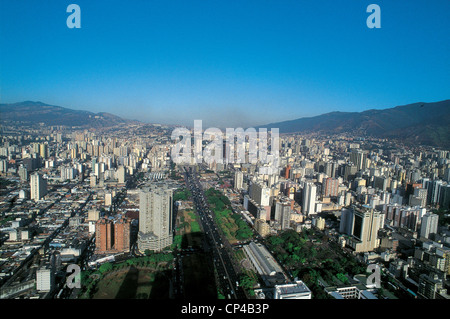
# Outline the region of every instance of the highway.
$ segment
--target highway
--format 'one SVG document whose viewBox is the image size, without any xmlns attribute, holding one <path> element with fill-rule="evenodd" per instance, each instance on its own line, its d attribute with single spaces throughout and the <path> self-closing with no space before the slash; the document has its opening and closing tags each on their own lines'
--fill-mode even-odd
<svg viewBox="0 0 450 319">
<path fill-rule="evenodd" d="M 227 299 L 247 299 L 245 293 L 241 287 L 237 285 L 239 279 L 236 270 L 233 265 L 232 256 L 230 256 L 231 250 L 226 249 L 230 246 L 226 238 L 222 237 L 215 222 L 214 218 L 208 204 L 202 188 L 195 173 L 192 173 L 189 168 L 185 168 L 186 183 L 192 194 L 194 203 L 198 214 L 200 218 L 201 225 L 205 233 L 213 258 L 218 278 L 218 284 L 220 289 Z"/>
</svg>

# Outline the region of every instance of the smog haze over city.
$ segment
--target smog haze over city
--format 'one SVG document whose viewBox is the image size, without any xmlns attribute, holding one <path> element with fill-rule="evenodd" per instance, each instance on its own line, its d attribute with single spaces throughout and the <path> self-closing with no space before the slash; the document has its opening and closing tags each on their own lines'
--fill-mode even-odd
<svg viewBox="0 0 450 319">
<path fill-rule="evenodd" d="M 279 299 L 304 299 L 325 304 L 333 299 L 361 299 L 413 301 L 450 298 L 450 34 L 450 1 L 330 1 L 179 0 L 161 1 L 28 1 L 2 0 L 0 10 L 0 300 L 37 299 L 90 301 L 96 299 L 119 301 L 137 299 L 178 316 L 277 315 L 282 308 Z M 293 310 L 305 304 L 294 300 Z"/>
</svg>

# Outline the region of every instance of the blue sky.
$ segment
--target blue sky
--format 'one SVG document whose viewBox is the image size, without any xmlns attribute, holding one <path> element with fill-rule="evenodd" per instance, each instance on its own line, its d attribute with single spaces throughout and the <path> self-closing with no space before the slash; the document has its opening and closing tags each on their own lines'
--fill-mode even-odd
<svg viewBox="0 0 450 319">
<path fill-rule="evenodd" d="M 291 1 L 275 0 L 131 1 L 60 0 L 32 1 L 0 0 L 0 104 L 29 100 L 96 112 L 104 111 L 128 118 L 151 122 L 192 125 L 194 119 L 204 119 L 204 126 L 235 127 L 256 125 L 320 114 L 332 111 L 361 111 L 374 108 L 384 108 L 416 102 L 432 102 L 450 98 L 450 1 L 401 0 L 391 1 L 337 0 Z M 77 3 L 81 9 L 81 29 L 69 29 L 66 25 L 67 5 Z M 368 29 L 366 7 L 373 2 L 381 7 L 381 29 Z"/>
</svg>

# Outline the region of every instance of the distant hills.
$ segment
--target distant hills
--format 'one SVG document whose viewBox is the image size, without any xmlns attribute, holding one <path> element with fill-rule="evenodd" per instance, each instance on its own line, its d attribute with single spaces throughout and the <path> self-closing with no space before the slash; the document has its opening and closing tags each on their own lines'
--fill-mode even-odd
<svg viewBox="0 0 450 319">
<path fill-rule="evenodd" d="M 313 117 L 308 117 L 292 120 L 268 124 L 258 127 L 265 128 L 279 128 L 279 133 L 295 133 L 320 132 L 328 134 L 345 133 L 353 133 L 360 136 L 370 136 L 384 138 L 393 138 L 398 139 L 406 143 L 410 143 L 427 145 L 446 148 L 450 148 L 450 100 L 438 101 L 440 102 L 427 103 L 421 102 L 379 110 L 374 109 L 361 112 L 332 112 Z"/>
<path fill-rule="evenodd" d="M 80 110 L 75 110 L 58 106 L 49 105 L 41 102 L 27 101 L 23 102 L 8 104 L 0 104 L 0 122 L 19 122 L 31 124 L 40 123 L 44 123 L 47 125 L 62 125 L 88 127 L 107 127 L 116 125 L 122 123 L 133 123 L 134 121 L 125 119 L 109 113 L 102 112 L 96 113 Z"/>
<path fill-rule="evenodd" d="M 421 102 L 379 110 L 369 110 L 361 112 L 332 112 L 313 117 L 308 117 L 268 124 L 256 127 L 279 128 L 280 133 L 299 133 L 318 132 L 328 134 L 350 133 L 356 136 L 368 136 L 397 139 L 409 144 L 422 144 L 450 149 L 450 100 L 428 103 Z M 26 101 L 12 104 L 0 104 L 0 122 L 10 123 L 14 122 L 23 124 L 44 123 L 48 125 L 60 125 L 90 127 L 107 127 L 127 123 L 137 123 L 137 121 L 125 119 L 112 114 L 103 112 L 97 113 L 49 105 L 41 102 Z"/>
</svg>

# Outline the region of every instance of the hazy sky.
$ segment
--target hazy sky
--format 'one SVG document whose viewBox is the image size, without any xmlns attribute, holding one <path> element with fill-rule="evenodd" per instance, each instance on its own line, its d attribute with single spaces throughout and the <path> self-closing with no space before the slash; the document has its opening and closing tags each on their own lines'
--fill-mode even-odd
<svg viewBox="0 0 450 319">
<path fill-rule="evenodd" d="M 331 111 L 359 111 L 375 108 L 384 108 L 416 102 L 432 102 L 450 98 L 450 0 L 390 0 L 314 0 L 302 1 L 264 0 L 140 1 L 52 0 L 44 1 L 0 0 L 0 103 L 11 103 L 28 100 L 96 112 L 105 111 L 127 118 L 151 122 L 193 125 L 193 119 L 202 119 L 206 125 L 224 127 L 250 126 L 320 114 Z M 81 29 L 68 29 L 66 7 L 73 2 L 81 7 Z M 366 7 L 373 2 L 381 7 L 381 29 L 368 29 Z"/>
</svg>

